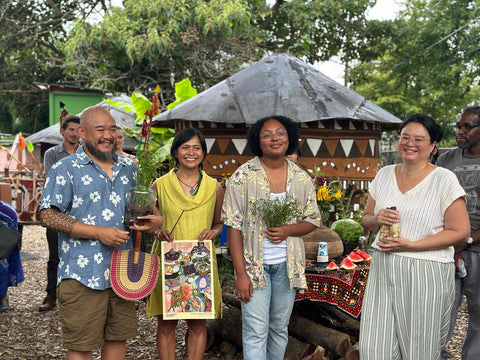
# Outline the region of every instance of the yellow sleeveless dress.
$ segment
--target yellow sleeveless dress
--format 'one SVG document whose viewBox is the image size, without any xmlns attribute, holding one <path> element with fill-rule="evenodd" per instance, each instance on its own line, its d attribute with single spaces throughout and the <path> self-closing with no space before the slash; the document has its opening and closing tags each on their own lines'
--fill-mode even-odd
<svg viewBox="0 0 480 360">
<path fill-rule="evenodd" d="M 158 205 L 160 213 L 164 220 L 162 228 L 171 231 L 175 224 L 172 235 L 175 240 L 193 240 L 198 238 L 203 229 L 207 228 L 211 228 L 213 219 L 216 200 L 216 189 L 217 181 L 202 171 L 202 179 L 196 195 L 185 195 L 176 176 L 175 171 L 172 169 L 169 173 L 157 179 L 157 189 Z M 163 297 L 161 280 L 160 279 L 152 292 L 147 303 L 146 313 L 149 316 L 163 315 Z M 221 299 L 221 291 L 218 276 L 216 257 L 213 252 L 212 261 L 211 281 L 213 285 L 214 295 L 214 306 L 216 317 L 221 316 L 222 312 Z M 156 239 L 152 247 L 152 253 L 159 255 L 161 251 L 160 241 Z M 161 262 L 163 268 L 163 257 L 160 256 Z M 184 211 L 179 220 L 182 209 Z"/>
</svg>

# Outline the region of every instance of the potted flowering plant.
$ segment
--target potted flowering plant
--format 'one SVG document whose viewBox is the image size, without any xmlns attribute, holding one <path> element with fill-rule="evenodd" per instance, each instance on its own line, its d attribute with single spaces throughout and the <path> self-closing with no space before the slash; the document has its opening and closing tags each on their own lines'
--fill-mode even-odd
<svg viewBox="0 0 480 360">
<path fill-rule="evenodd" d="M 331 213 L 335 210 L 335 206 L 343 204 L 343 193 L 341 188 L 341 184 L 339 180 L 335 180 L 328 182 L 324 176 L 317 172 L 314 175 L 312 181 L 316 189 L 317 203 L 321 212 L 323 221 L 324 221 L 325 225 L 329 219 Z"/>
</svg>

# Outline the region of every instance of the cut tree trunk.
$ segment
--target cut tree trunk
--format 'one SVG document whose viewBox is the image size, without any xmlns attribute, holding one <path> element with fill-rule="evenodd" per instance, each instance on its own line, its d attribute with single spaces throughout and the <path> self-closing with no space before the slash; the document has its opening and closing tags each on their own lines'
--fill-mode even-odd
<svg viewBox="0 0 480 360">
<path fill-rule="evenodd" d="M 227 341 L 223 341 L 220 346 L 220 352 L 224 354 L 225 354 L 225 359 L 227 360 L 231 360 L 236 355 L 237 351 L 237 346 Z"/>
<path fill-rule="evenodd" d="M 332 326 L 339 330 L 343 331 L 347 330 L 353 332 L 357 337 L 360 329 L 360 324 L 359 320 L 354 319 L 350 316 L 346 314 L 332 305 L 326 303 L 318 302 L 313 302 L 313 308 L 327 316 L 331 319 Z"/>
<path fill-rule="evenodd" d="M 284 360 L 322 360 L 326 350 L 322 347 L 311 343 L 306 343 L 299 340 L 291 336 L 288 337 L 288 342 L 285 353 Z"/>
<path fill-rule="evenodd" d="M 344 357 L 345 360 L 358 360 L 360 359 L 359 350 L 359 343 L 356 343 L 350 347 L 345 354 Z"/>
<path fill-rule="evenodd" d="M 241 308 L 241 301 L 236 295 L 229 293 L 222 293 L 222 301 L 226 304 L 228 304 L 234 306 L 239 309 Z"/>
<path fill-rule="evenodd" d="M 329 328 L 297 315 L 292 315 L 290 320 L 289 329 L 290 333 L 296 336 L 314 344 L 319 345 L 331 351 L 340 356 L 344 355 L 350 346 L 351 344 L 349 335 L 339 331 Z"/>
<path fill-rule="evenodd" d="M 221 338 L 230 342 L 242 348 L 242 323 L 241 310 L 234 307 L 224 309 L 222 318 L 216 320 L 216 332 Z"/>
</svg>

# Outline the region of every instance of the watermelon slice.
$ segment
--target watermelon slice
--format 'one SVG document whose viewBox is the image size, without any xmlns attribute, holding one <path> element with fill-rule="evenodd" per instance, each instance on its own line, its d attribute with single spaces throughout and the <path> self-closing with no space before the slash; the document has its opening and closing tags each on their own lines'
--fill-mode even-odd
<svg viewBox="0 0 480 360">
<path fill-rule="evenodd" d="M 334 260 L 330 261 L 330 262 L 326 268 L 326 270 L 330 270 L 328 271 L 334 270 L 338 270 L 338 267 Z"/>
<path fill-rule="evenodd" d="M 348 258 L 355 263 L 362 262 L 364 261 L 364 258 L 355 252 L 353 252 L 353 251 L 349 253 Z"/>
<path fill-rule="evenodd" d="M 360 256 L 366 261 L 370 261 L 372 259 L 371 255 L 359 249 L 358 248 L 355 252 L 356 254 Z"/>
<path fill-rule="evenodd" d="M 357 265 L 354 263 L 347 257 L 343 259 L 340 265 L 340 268 L 348 270 L 354 269 Z"/>
</svg>

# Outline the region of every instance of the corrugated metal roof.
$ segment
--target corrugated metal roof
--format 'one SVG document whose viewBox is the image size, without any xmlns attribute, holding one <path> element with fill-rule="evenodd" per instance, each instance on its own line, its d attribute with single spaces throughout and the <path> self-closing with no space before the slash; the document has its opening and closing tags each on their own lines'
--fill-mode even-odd
<svg viewBox="0 0 480 360">
<path fill-rule="evenodd" d="M 39 143 L 48 143 L 56 145 L 63 141 L 60 131 L 60 125 L 58 123 L 37 132 L 27 137 L 26 140 L 34 144 Z M 117 125 L 121 125 L 131 127 L 134 125 L 135 115 L 134 113 L 127 113 L 124 109 L 115 107 L 103 101 L 96 105 L 107 108 L 115 119 Z M 125 138 L 124 149 L 130 150 L 134 149 L 137 144 L 137 142 L 127 136 Z M 117 97 L 113 97 L 112 100 L 125 102 L 131 104 L 131 99 L 127 96 L 119 96 Z M 76 115 L 80 115 L 81 113 Z"/>
<path fill-rule="evenodd" d="M 395 128 L 401 120 L 363 97 L 357 93 L 341 85 L 323 74 L 310 65 L 298 59 L 287 54 L 278 54 L 267 57 L 170 110 L 162 113 L 154 117 L 154 126 L 162 126 L 161 121 L 174 120 L 208 121 L 222 123 L 242 123 L 251 124 L 263 117 L 274 115 L 288 116 L 299 123 L 330 119 L 354 119 L 381 123 L 384 128 Z"/>
</svg>

